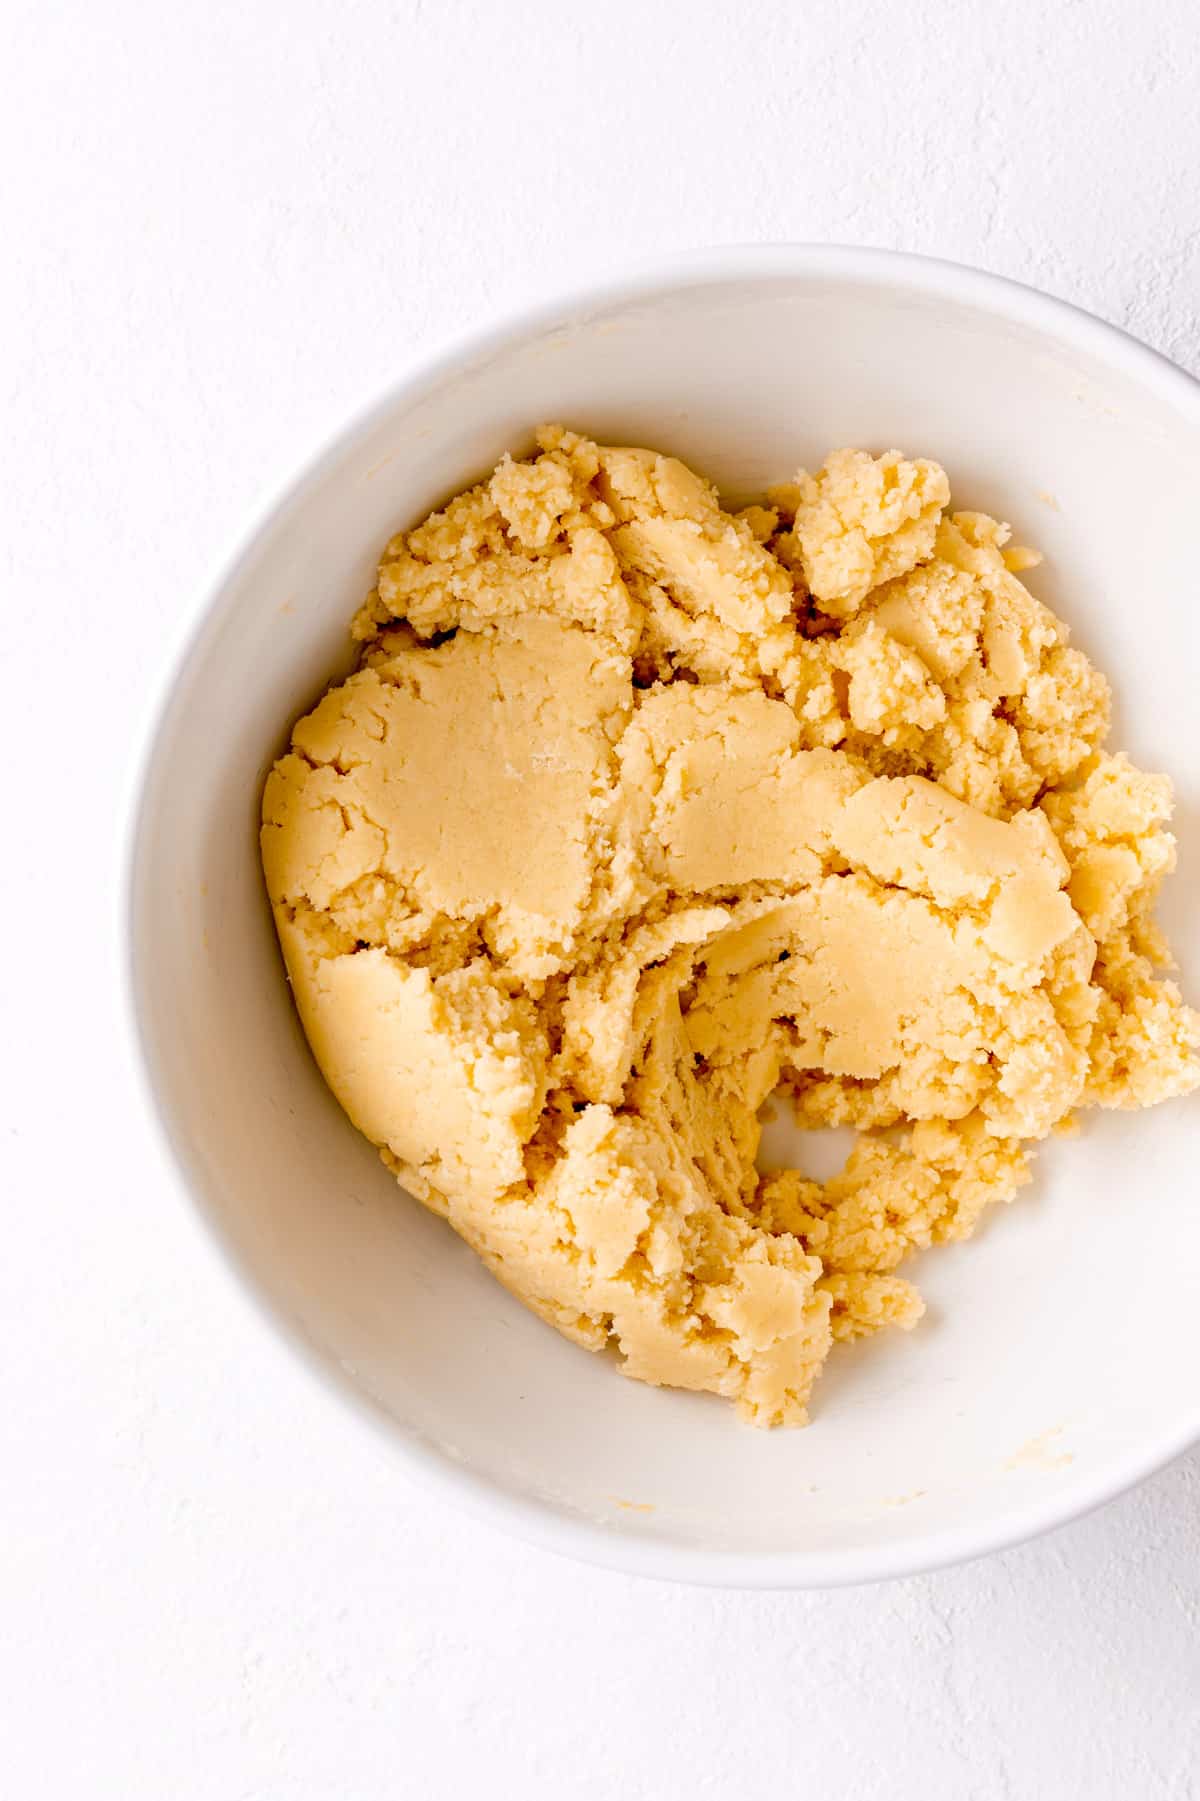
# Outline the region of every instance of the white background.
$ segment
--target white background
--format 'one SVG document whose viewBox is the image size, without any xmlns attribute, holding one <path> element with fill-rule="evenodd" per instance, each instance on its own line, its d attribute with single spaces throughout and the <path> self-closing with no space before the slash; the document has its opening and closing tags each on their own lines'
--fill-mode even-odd
<svg viewBox="0 0 1200 1801">
<path fill-rule="evenodd" d="M 2 780 L 0 1011 L 0 1792 L 16 1801 L 274 1801 L 278 1797 L 749 1798 L 1187 1797 L 1200 1793 L 1200 1453 L 1085 1522 L 993 1561 L 877 1589 L 809 1595 L 692 1592 L 559 1563 L 435 1508 L 274 1342 L 194 1224 L 140 1116 L 115 996 L 122 810 L 144 715 L 215 563 L 254 507 L 356 406 L 445 334 L 636 255 L 723 241 L 794 238 L 900 246 L 982 264 L 1081 302 L 1200 372 L 1200 29 L 1192 0 L 1102 5 L 1053 0 L 705 4 L 315 0 L 9 0 L 0 105 Z"/>
</svg>

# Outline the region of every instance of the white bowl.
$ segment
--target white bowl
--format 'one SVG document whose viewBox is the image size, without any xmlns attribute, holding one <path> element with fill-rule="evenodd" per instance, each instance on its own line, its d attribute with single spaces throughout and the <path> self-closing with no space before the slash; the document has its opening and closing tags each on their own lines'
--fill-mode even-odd
<svg viewBox="0 0 1200 1801">
<path fill-rule="evenodd" d="M 720 251 L 562 300 L 460 345 L 399 385 L 311 462 L 226 568 L 172 685 L 149 757 L 132 860 L 132 984 L 150 1084 L 186 1185 L 260 1304 L 339 1391 L 380 1424 L 413 1475 L 484 1517 L 551 1548 L 645 1574 L 748 1586 L 828 1585 L 917 1571 L 1011 1544 L 1109 1498 L 1200 1438 L 1200 1208 L 1196 1206 L 1197 1108 L 1185 1100 L 1148 1114 L 1092 1117 L 1082 1138 L 1043 1149 L 1035 1183 L 964 1246 L 930 1252 L 912 1267 L 931 1306 L 922 1326 L 835 1352 L 806 1431 L 756 1432 L 715 1399 L 643 1388 L 559 1337 L 509 1298 L 449 1229 L 402 1194 L 324 1088 L 291 1007 L 261 882 L 256 839 L 261 782 L 293 719 L 349 661 L 346 627 L 385 540 L 557 418 L 604 439 L 653 444 L 696 464 L 737 501 L 837 445 L 898 446 L 945 462 L 959 503 L 996 512 L 1048 555 L 1030 581 L 1117 683 L 1114 743 L 1180 784 L 1181 857 L 1162 909 L 1195 995 L 1200 992 L 1196 537 L 1200 488 L 1200 387 L 1141 345 L 1069 306 L 993 277 L 932 261 L 868 251 L 784 247 Z"/>
</svg>

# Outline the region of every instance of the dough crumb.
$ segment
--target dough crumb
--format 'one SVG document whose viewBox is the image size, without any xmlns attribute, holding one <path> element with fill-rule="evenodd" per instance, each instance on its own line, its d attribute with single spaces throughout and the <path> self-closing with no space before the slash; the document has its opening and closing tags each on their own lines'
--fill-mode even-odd
<svg viewBox="0 0 1200 1801">
<path fill-rule="evenodd" d="M 1174 859 L 1170 783 L 1107 751 L 1108 685 L 1019 578 L 1041 559 L 986 514 L 950 510 L 949 480 L 935 462 L 845 448 L 733 514 L 709 482 L 672 457 L 545 426 L 533 457 L 513 460 L 384 547 L 375 586 L 352 622 L 361 665 L 297 723 L 262 795 L 263 867 L 295 1000 L 314 1055 L 339 1101 L 406 1189 L 448 1221 L 503 1283 L 559 1332 L 592 1351 L 613 1344 L 632 1378 L 725 1396 L 758 1425 L 804 1424 L 813 1385 L 834 1344 L 921 1321 L 923 1300 L 899 1269 L 911 1252 L 969 1237 L 990 1205 L 1009 1202 L 1030 1178 L 1030 1146 L 1092 1106 L 1143 1107 L 1197 1087 L 1200 1023 L 1163 972 L 1170 960 L 1152 906 Z M 803 1127 L 853 1125 L 859 1136 L 844 1169 L 823 1184 L 794 1169 L 759 1173 L 760 1110 L 782 1090 Z"/>
</svg>

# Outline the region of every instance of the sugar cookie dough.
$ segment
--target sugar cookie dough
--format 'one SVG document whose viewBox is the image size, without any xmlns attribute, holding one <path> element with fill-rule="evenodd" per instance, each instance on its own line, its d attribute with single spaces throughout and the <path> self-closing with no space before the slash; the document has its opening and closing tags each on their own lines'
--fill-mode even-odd
<svg viewBox="0 0 1200 1801">
<path fill-rule="evenodd" d="M 265 787 L 261 851 L 281 943 L 304 1030 L 332 1091 L 405 1187 L 448 1221 L 519 1298 L 581 1346 L 615 1345 L 629 1376 L 727 1396 L 759 1424 L 804 1423 L 811 1387 L 834 1341 L 918 1321 L 923 1303 L 896 1268 L 913 1249 L 969 1236 L 983 1210 L 1028 1180 L 1027 1148 L 1081 1106 L 1141 1107 L 1196 1087 L 1197 1020 L 1159 972 L 1169 957 L 1150 910 L 1173 855 L 1170 784 L 1105 751 L 1108 685 L 1017 577 L 1037 559 L 985 515 L 950 511 L 948 478 L 935 463 L 843 449 L 738 515 L 723 510 L 712 486 L 670 456 L 598 444 L 553 426 L 530 461 L 513 461 L 385 548 L 376 586 L 354 621 L 361 666 L 300 721 Z M 782 1089 L 804 1125 L 852 1124 L 861 1134 L 842 1174 L 822 1185 L 795 1171 L 758 1173 L 759 1109 Z"/>
</svg>

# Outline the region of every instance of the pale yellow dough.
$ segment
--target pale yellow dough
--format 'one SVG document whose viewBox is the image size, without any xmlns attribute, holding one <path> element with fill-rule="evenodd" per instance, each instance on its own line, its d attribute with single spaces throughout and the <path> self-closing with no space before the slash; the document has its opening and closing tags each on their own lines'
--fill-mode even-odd
<svg viewBox="0 0 1200 1801">
<path fill-rule="evenodd" d="M 950 485 L 937 464 L 845 449 L 737 516 L 723 510 L 712 487 L 674 459 L 546 428 L 533 460 L 512 462 L 386 547 L 375 588 L 354 622 L 362 666 L 299 722 L 264 791 L 262 845 L 267 882 L 297 1004 L 315 1056 L 338 1099 L 405 1186 L 450 1222 L 517 1296 L 583 1346 L 615 1345 L 630 1376 L 725 1395 L 758 1423 L 803 1423 L 812 1384 L 834 1341 L 918 1320 L 923 1303 L 895 1268 L 913 1249 L 968 1235 L 988 1203 L 1008 1200 L 1027 1178 L 1026 1148 L 1084 1105 L 1139 1107 L 1195 1087 L 1197 1020 L 1159 971 L 1169 958 L 1150 911 L 1172 857 L 1170 784 L 1104 751 L 1108 686 L 1016 576 L 1037 560 L 984 515 L 947 512 Z M 762 1103 L 782 1088 L 805 1126 L 851 1123 L 861 1134 L 843 1172 L 827 1184 L 755 1167 Z"/>
</svg>

